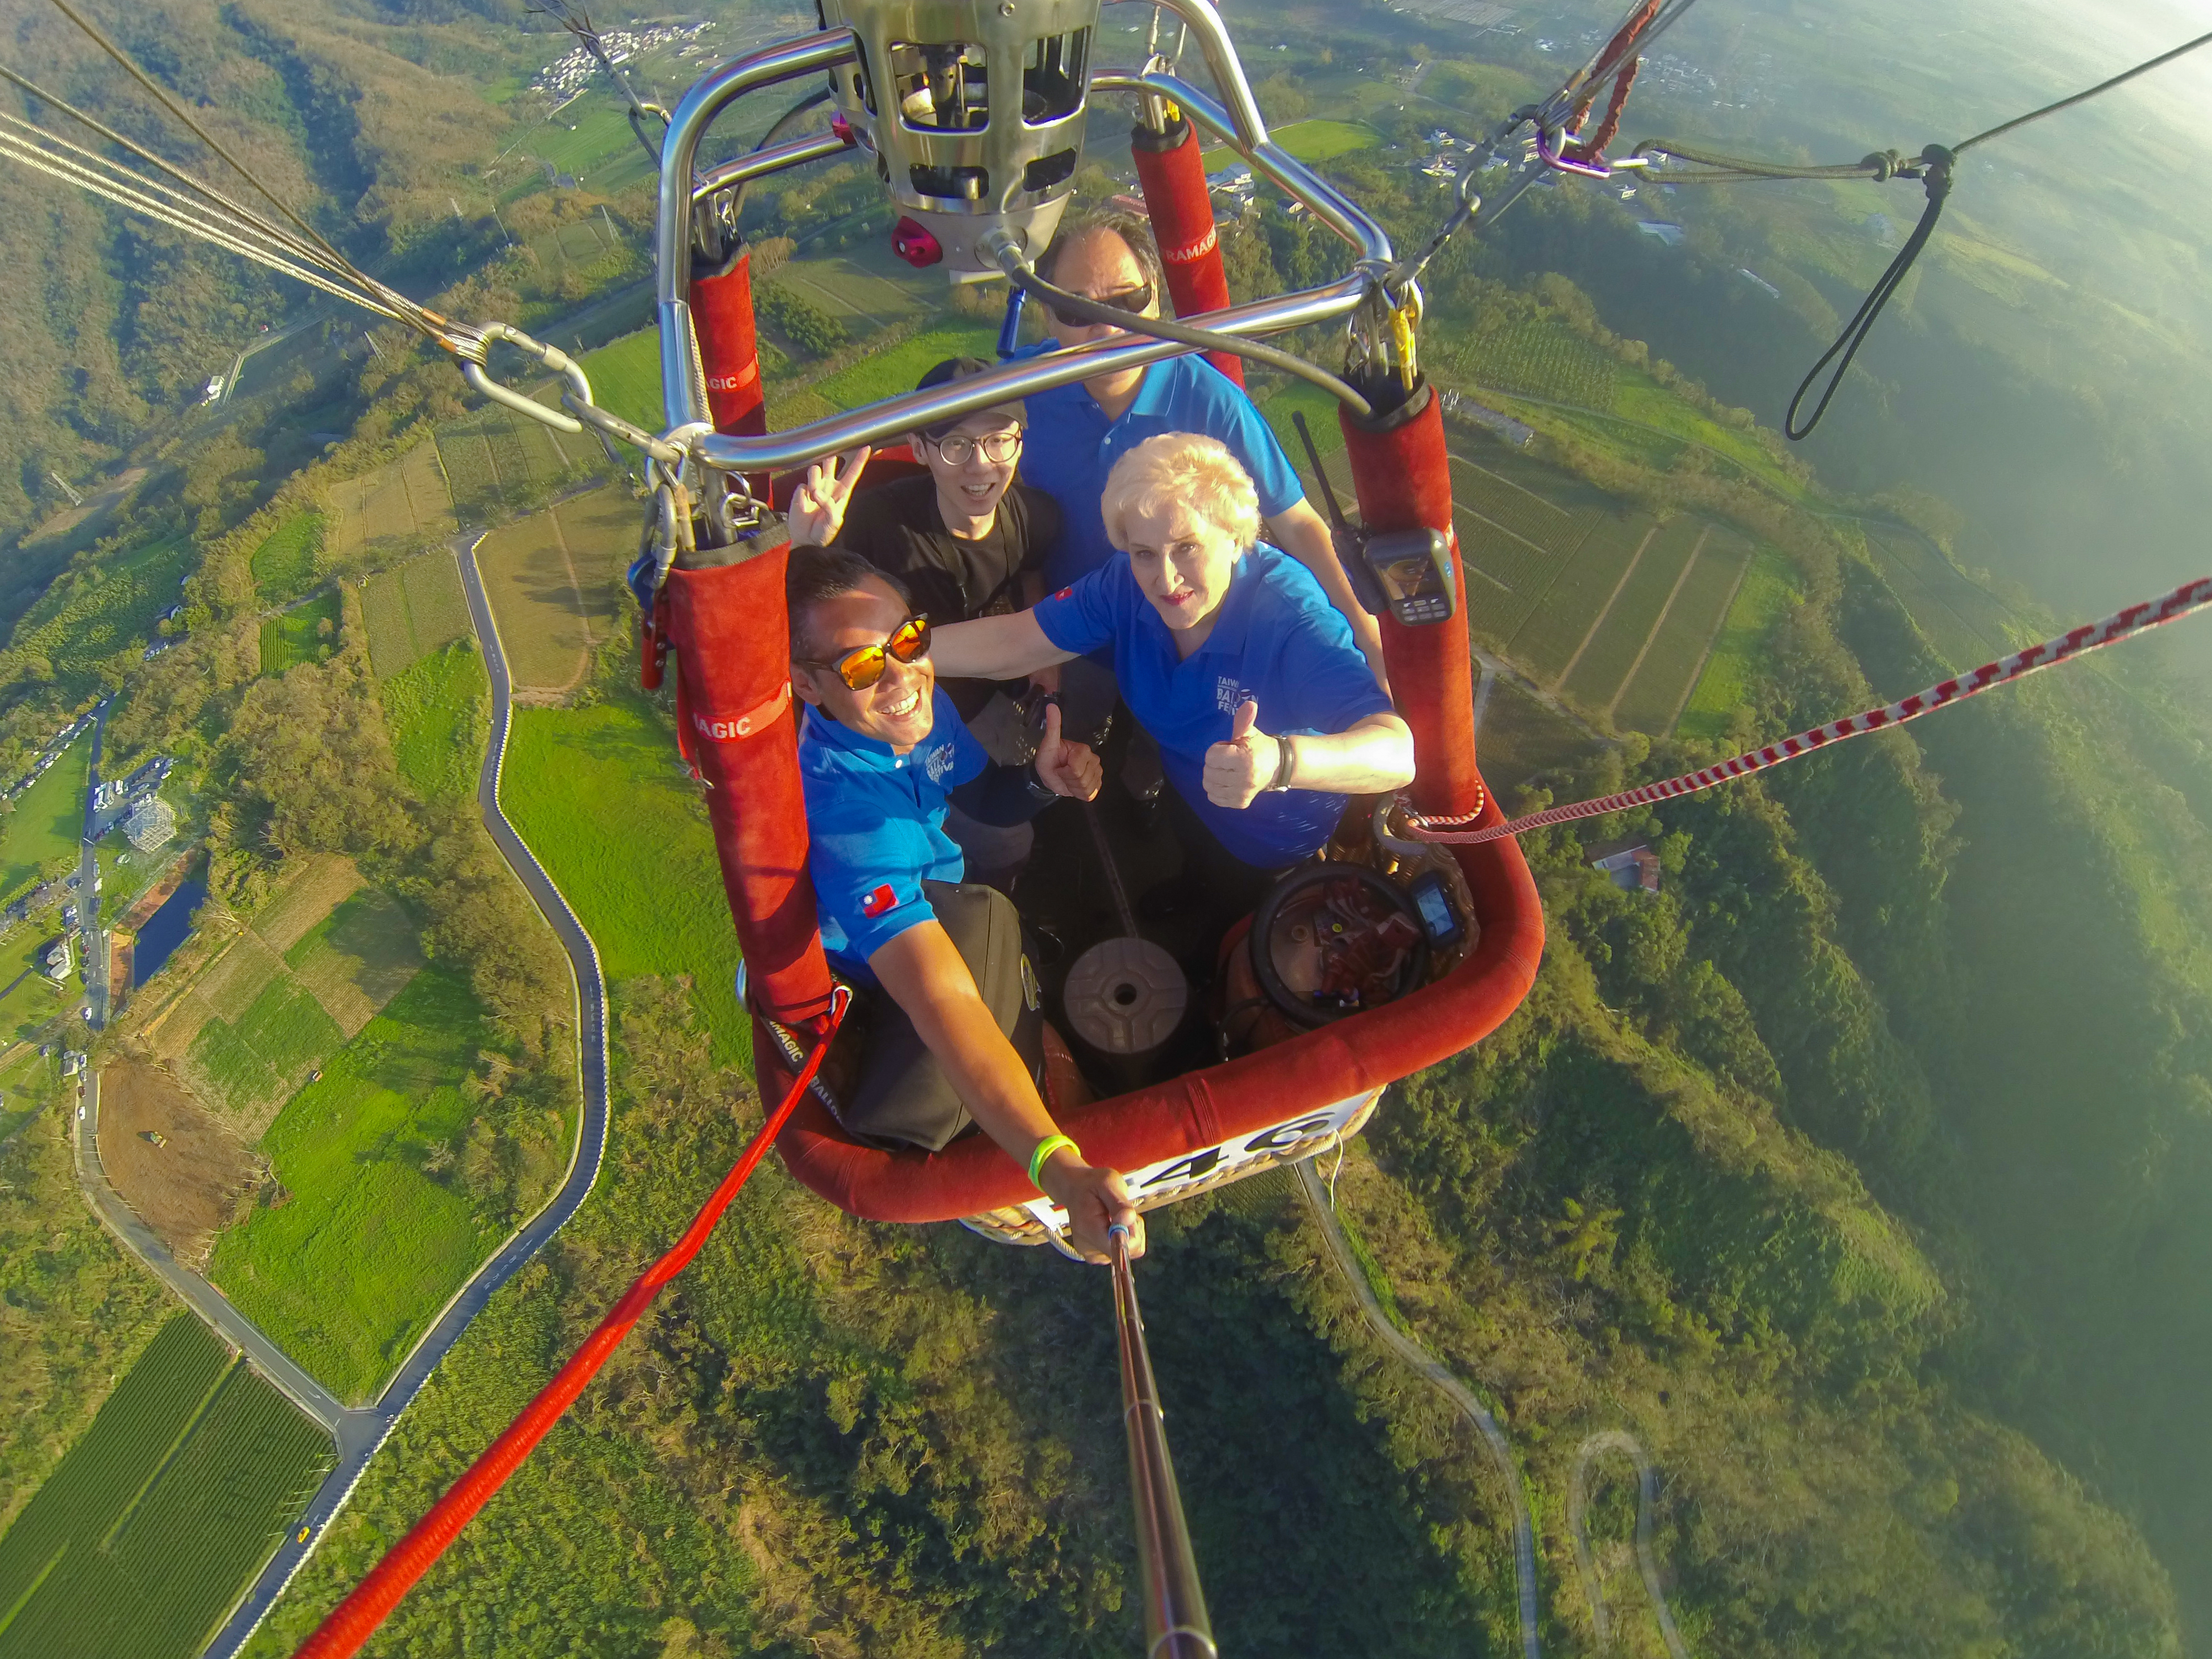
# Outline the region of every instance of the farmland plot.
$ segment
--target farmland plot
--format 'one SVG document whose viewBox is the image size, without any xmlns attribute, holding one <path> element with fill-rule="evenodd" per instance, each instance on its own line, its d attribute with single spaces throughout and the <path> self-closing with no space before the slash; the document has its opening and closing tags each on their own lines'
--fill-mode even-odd
<svg viewBox="0 0 2212 1659">
<path fill-rule="evenodd" d="M 380 682 L 404 672 L 416 661 L 469 635 L 471 629 L 455 561 L 441 549 L 380 572 L 368 580 L 363 596 L 372 668 Z"/>
<path fill-rule="evenodd" d="M 154 633 L 159 615 L 179 600 L 183 579 L 198 565 L 198 555 L 189 538 L 180 538 L 143 544 L 103 569 L 88 567 L 74 569 L 56 579 L 15 626 L 6 656 L 15 663 L 14 673 L 59 682 L 70 692 L 87 687 L 94 669 L 112 658 L 134 666 Z"/>
<path fill-rule="evenodd" d="M 1718 740 L 1728 737 L 1737 711 L 1742 708 L 1773 629 L 1796 599 L 1796 575 L 1788 557 L 1771 547 L 1760 547 L 1753 556 L 1709 652 L 1693 691 L 1679 720 L 1678 729 L 1682 736 Z"/>
<path fill-rule="evenodd" d="M 1656 520 L 1640 512 L 1611 514 L 1594 526 L 1573 557 L 1567 562 L 1509 643 L 1514 658 L 1542 680 L 1553 681 L 1563 672 L 1610 601 L 1615 589 L 1658 527 Z"/>
<path fill-rule="evenodd" d="M 1591 709 L 1607 710 L 1631 671 L 1638 665 L 1647 641 L 1668 607 L 1711 526 L 1703 520 L 1683 514 L 1668 522 L 1654 536 L 1582 648 L 1579 659 L 1561 674 L 1560 689 Z"/>
<path fill-rule="evenodd" d="M 617 612 L 619 572 L 636 547 L 636 511 L 618 491 L 601 490 L 504 527 L 486 537 L 477 550 L 478 565 L 517 689 L 557 694 L 577 685 L 588 667 L 590 652 L 606 638 Z"/>
<path fill-rule="evenodd" d="M 329 1439 L 191 1316 L 179 1314 L 158 1335 L 0 1543 L 0 1595 L 9 1598 L 0 1624 L 0 1659 L 68 1654 L 71 1659 L 187 1659 L 197 1653 L 335 1460 Z"/>
<path fill-rule="evenodd" d="M 1641 667 L 1618 692 L 1613 710 L 1617 724 L 1659 738 L 1668 735 L 1690 694 L 1752 556 L 1751 544 L 1735 533 L 1716 526 L 1704 544 L 1665 617 L 1648 642 Z"/>
<path fill-rule="evenodd" d="M 325 528 L 323 515 L 312 511 L 301 511 L 288 519 L 264 539 L 251 556 L 251 568 L 258 598 L 264 605 L 282 603 L 304 592 L 314 582 Z"/>
<path fill-rule="evenodd" d="M 453 501 L 435 444 L 420 441 L 398 459 L 360 477 L 334 483 L 327 491 L 333 515 L 327 544 L 331 562 L 342 568 L 356 568 L 417 549 L 428 542 L 453 534 Z"/>
<path fill-rule="evenodd" d="M 337 648 L 343 613 L 338 593 L 334 590 L 263 622 L 258 634 L 262 673 L 281 674 L 293 665 L 322 659 Z"/>
<path fill-rule="evenodd" d="M 489 679 L 472 641 L 457 641 L 384 682 L 380 691 L 399 772 L 426 799 L 465 799 L 473 788 L 489 733 Z"/>
</svg>

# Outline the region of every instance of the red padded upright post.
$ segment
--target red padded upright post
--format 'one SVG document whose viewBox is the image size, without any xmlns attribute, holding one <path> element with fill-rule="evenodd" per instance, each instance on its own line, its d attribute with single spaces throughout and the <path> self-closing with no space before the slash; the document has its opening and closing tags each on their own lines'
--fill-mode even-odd
<svg viewBox="0 0 2212 1659">
<path fill-rule="evenodd" d="M 1439 399 L 1425 383 L 1401 406 L 1364 422 L 1340 406 L 1339 413 L 1364 526 L 1372 533 L 1432 527 L 1452 538 L 1456 605 L 1453 618 L 1440 623 L 1407 628 L 1388 614 L 1380 620 L 1385 659 L 1399 707 L 1414 737 L 1418 775 L 1411 793 L 1419 811 L 1446 816 L 1473 810 L 1481 787 L 1475 764 L 1471 665 L 1464 574 L 1454 535 L 1449 461 Z"/>
<path fill-rule="evenodd" d="M 756 325 L 747 250 L 741 246 L 719 270 L 700 275 L 696 269 L 690 286 L 691 313 L 704 370 L 710 412 L 718 433 L 757 436 L 767 431 L 764 395 L 758 364 Z"/>
<path fill-rule="evenodd" d="M 751 994 L 766 1011 L 788 1024 L 811 1019 L 827 1012 L 832 987 L 819 938 L 816 902 L 807 866 L 809 842 L 796 750 L 795 706 L 790 690 L 785 580 L 787 545 L 781 545 L 737 563 L 706 570 L 672 570 L 665 585 L 669 639 L 678 656 L 679 733 L 708 787 L 707 805 Z M 696 903 L 701 896 L 671 891 L 669 903 Z"/>
<path fill-rule="evenodd" d="M 1185 318 L 1225 308 L 1231 303 L 1196 132 L 1187 119 L 1177 118 L 1164 132 L 1155 132 L 1140 123 L 1132 131 L 1133 155 L 1176 316 Z M 1239 386 L 1243 386 L 1243 360 L 1228 353 L 1208 353 L 1207 360 Z"/>
</svg>

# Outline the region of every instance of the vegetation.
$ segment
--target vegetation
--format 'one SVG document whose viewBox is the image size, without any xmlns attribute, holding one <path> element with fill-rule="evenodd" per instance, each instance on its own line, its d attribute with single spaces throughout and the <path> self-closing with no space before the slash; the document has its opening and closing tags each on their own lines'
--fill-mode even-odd
<svg viewBox="0 0 2212 1659">
<path fill-rule="evenodd" d="M 738 1063 L 750 1053 L 750 1032 L 735 997 L 736 940 L 726 911 L 716 906 L 672 901 L 672 896 L 720 892 L 720 871 L 703 809 L 684 778 L 667 727 L 641 696 L 623 691 L 582 709 L 517 709 L 503 769 L 502 804 L 517 830 L 569 901 L 594 941 L 611 984 L 648 976 L 686 979 L 719 1064 Z"/>
<path fill-rule="evenodd" d="M 165 1291 L 125 1255 L 82 1200 L 70 1151 L 76 1090 L 30 1049 L 31 1066 L 12 1065 L 4 1074 L 9 1109 L 28 1103 L 46 1109 L 0 1147 L 0 1410 L 10 1428 L 0 1439 L 0 1528 L 9 1528 L 83 1431 L 119 1376 L 125 1375 L 174 1309 Z M 19 1545 L 11 1529 L 0 1533 L 0 1559 L 13 1559 Z"/>
<path fill-rule="evenodd" d="M 314 582 L 324 532 L 322 515 L 304 509 L 288 517 L 261 542 L 250 556 L 251 569 L 258 597 L 266 605 L 282 604 L 304 593 Z"/>
<path fill-rule="evenodd" d="M 592 385 L 594 399 L 600 406 L 642 428 L 658 433 L 665 424 L 660 376 L 659 336 L 656 327 L 630 334 L 584 356 L 580 360 Z"/>
<path fill-rule="evenodd" d="M 195 1654 L 333 1459 L 329 1439 L 189 1314 L 176 1314 L 155 1339 L 0 1543 L 0 1593 L 8 1595 L 8 1613 L 0 1619 L 0 1654 L 28 1656 L 62 1652 L 97 1659 Z"/>
<path fill-rule="evenodd" d="M 53 583 L 17 624 L 0 659 L 0 682 L 55 683 L 68 695 L 81 696 L 119 684 L 124 673 L 137 663 L 154 638 L 160 614 L 180 600 L 182 579 L 192 565 L 191 544 L 179 538 L 148 543 L 110 562 L 82 562 Z"/>
<path fill-rule="evenodd" d="M 92 744 L 90 732 L 81 735 L 55 758 L 49 769 L 15 799 L 0 826 L 0 902 L 9 899 L 40 879 L 55 879 L 76 863 L 84 832 Z"/>
<path fill-rule="evenodd" d="M 835 408 L 850 408 L 913 389 L 928 368 L 951 356 L 980 356 L 988 362 L 995 358 L 996 330 L 980 326 L 934 329 L 918 334 L 821 380 L 811 388 L 813 394 Z"/>
<path fill-rule="evenodd" d="M 471 627 L 456 563 L 449 550 L 440 549 L 379 573 L 364 585 L 362 597 L 371 660 L 380 682 L 399 674 L 420 659 L 471 635 Z"/>
<path fill-rule="evenodd" d="M 210 1273 L 234 1303 L 325 1385 L 350 1401 L 370 1398 L 449 1297 L 518 1216 L 544 1199 L 566 1162 L 568 1097 L 537 1073 L 519 1077 L 462 978 L 434 967 L 419 973 L 350 1042 L 328 1054 L 319 1077 L 289 1102 L 260 1143 L 284 1196 L 219 1237 Z"/>
<path fill-rule="evenodd" d="M 457 641 L 382 682 L 378 690 L 392 737 L 394 761 L 404 780 L 427 800 L 460 800 L 472 793 L 489 728 L 489 684 L 482 661 L 470 641 Z"/>
<path fill-rule="evenodd" d="M 340 623 L 340 601 L 334 590 L 292 608 L 261 623 L 258 639 L 263 674 L 280 674 L 295 664 L 324 659 L 336 649 L 336 636 Z"/>
<path fill-rule="evenodd" d="M 762 319 L 773 325 L 783 340 L 805 358 L 817 359 L 829 356 L 845 344 L 848 337 L 844 325 L 817 303 L 783 282 L 763 283 L 755 291 L 756 309 Z"/>
</svg>

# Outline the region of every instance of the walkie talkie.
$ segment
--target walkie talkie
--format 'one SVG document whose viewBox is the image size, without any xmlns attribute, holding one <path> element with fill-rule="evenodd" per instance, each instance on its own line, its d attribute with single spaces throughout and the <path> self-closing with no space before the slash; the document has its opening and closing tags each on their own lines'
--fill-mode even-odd
<svg viewBox="0 0 2212 1659">
<path fill-rule="evenodd" d="M 1387 610 L 1401 625 L 1416 626 L 1443 622 L 1455 615 L 1456 589 L 1449 541 L 1442 532 L 1429 527 L 1370 537 L 1349 524 L 1324 471 L 1303 412 L 1293 411 L 1292 421 L 1304 447 L 1327 507 L 1338 556 L 1360 605 L 1378 617 Z"/>
</svg>

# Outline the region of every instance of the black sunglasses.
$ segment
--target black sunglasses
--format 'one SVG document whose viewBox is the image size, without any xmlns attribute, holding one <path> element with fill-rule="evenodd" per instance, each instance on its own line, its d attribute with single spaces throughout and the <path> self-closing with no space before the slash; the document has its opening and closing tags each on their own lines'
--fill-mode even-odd
<svg viewBox="0 0 2212 1659">
<path fill-rule="evenodd" d="M 1134 315 L 1141 314 L 1152 306 L 1154 295 L 1152 285 L 1146 282 L 1133 289 L 1123 289 L 1109 295 L 1093 296 L 1078 296 L 1091 300 L 1091 303 Z M 1087 315 L 1075 314 L 1056 304 L 1048 304 L 1051 313 L 1062 325 L 1073 328 L 1096 325 L 1096 319 Z"/>
</svg>

